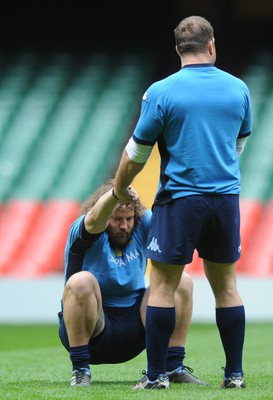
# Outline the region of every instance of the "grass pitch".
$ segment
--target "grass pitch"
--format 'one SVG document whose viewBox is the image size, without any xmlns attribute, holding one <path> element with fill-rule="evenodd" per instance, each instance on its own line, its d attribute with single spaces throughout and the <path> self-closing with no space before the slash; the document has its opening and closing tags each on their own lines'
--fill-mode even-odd
<svg viewBox="0 0 273 400">
<path fill-rule="evenodd" d="M 32 400 L 41 399 L 51 400 L 62 399 L 114 400 L 129 399 L 166 399 L 170 400 L 179 399 L 195 400 L 220 399 L 241 399 L 262 400 L 273 399 L 273 381 L 272 377 L 273 363 L 273 323 L 266 324 L 247 324 L 244 354 L 244 366 L 247 388 L 242 390 L 224 390 L 220 388 L 223 372 L 221 368 L 224 364 L 224 357 L 216 325 L 193 324 L 190 329 L 187 343 L 185 364 L 195 369 L 194 374 L 210 383 L 209 387 L 190 385 L 171 384 L 171 390 L 156 390 L 132 391 L 132 387 L 141 376 L 141 372 L 146 366 L 146 356 L 145 351 L 135 359 L 123 364 L 92 366 L 92 384 L 90 388 L 70 388 L 71 366 L 69 356 L 58 339 L 58 325 L 0 325 L 0 399 Z"/>
</svg>

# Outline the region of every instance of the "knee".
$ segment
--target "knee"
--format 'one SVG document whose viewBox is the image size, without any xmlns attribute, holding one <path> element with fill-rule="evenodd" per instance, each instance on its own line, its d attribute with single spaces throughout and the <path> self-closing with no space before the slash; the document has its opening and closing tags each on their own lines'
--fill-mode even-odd
<svg viewBox="0 0 273 400">
<path fill-rule="evenodd" d="M 87 271 L 81 271 L 71 276 L 65 285 L 64 296 L 71 295 L 78 299 L 81 299 L 86 297 L 92 295 L 92 293 L 95 293 L 98 283 L 94 275 Z"/>
<path fill-rule="evenodd" d="M 177 294 L 184 300 L 192 300 L 193 292 L 193 281 L 190 275 L 184 272 L 183 272 L 179 285 L 177 289 Z"/>
</svg>

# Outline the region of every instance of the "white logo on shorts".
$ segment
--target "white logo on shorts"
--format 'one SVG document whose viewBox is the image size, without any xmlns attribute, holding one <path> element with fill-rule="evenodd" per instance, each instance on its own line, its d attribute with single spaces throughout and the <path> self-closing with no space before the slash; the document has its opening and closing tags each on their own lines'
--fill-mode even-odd
<svg viewBox="0 0 273 400">
<path fill-rule="evenodd" d="M 147 248 L 148 249 L 152 251 L 161 253 L 161 251 L 159 247 L 159 244 L 157 242 L 157 238 L 155 238 L 153 237 L 150 243 Z"/>
</svg>

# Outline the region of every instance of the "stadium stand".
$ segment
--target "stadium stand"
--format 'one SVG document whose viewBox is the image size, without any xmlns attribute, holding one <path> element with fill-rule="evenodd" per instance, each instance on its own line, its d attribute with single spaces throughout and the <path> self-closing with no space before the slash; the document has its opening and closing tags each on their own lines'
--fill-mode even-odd
<svg viewBox="0 0 273 400">
<path fill-rule="evenodd" d="M 25 201 L 12 199 L 2 208 L 2 212 L 0 216 L 0 235 L 1 241 L 0 264 L 0 274 L 4 274 L 13 268 L 13 260 L 16 255 L 22 251 L 22 247 L 29 237 L 29 233 L 32 227 L 33 223 L 38 217 L 41 206 L 38 201 Z"/>
<path fill-rule="evenodd" d="M 244 256 L 242 259 L 242 268 L 243 272 L 248 274 L 248 275 L 265 277 L 273 275 L 273 245 L 272 247 L 273 239 L 273 201 L 271 200 L 264 205 L 264 209 L 252 235 L 249 239 L 249 244 Z"/>
<path fill-rule="evenodd" d="M 50 62 L 40 69 L 36 67 L 34 76 L 25 94 L 21 98 L 20 106 L 1 141 L 0 152 L 0 169 L 2 172 L 0 190 L 0 199 L 4 201 L 9 198 L 13 197 L 12 192 L 22 177 L 28 161 L 37 144 L 43 131 L 45 125 L 66 82 L 67 75 L 63 66 L 64 61 L 57 59 Z"/>
<path fill-rule="evenodd" d="M 68 228 L 78 214 L 80 201 L 84 200 L 89 194 L 111 174 L 126 135 L 130 134 L 131 125 L 139 108 L 140 100 L 152 67 L 137 56 L 115 56 L 114 62 L 110 55 L 98 54 L 73 59 L 70 55 L 62 54 L 47 55 L 41 59 L 23 55 L 6 67 L 6 74 L 2 76 L 2 85 L 0 85 L 0 102 L 4 104 L 5 94 L 14 85 L 17 89 L 16 95 L 9 97 L 9 114 L 0 134 L 0 199 L 2 212 L 0 216 L 0 240 L 1 244 L 0 267 L 0 274 L 21 277 L 37 276 L 61 272 L 63 268 L 63 252 Z"/>
<path fill-rule="evenodd" d="M 251 245 L 252 239 L 256 233 L 256 229 L 260 222 L 264 209 L 264 204 L 260 201 L 244 199 L 241 199 L 240 205 L 241 217 L 241 236 L 242 240 L 241 244 L 242 250 L 242 255 L 240 259 L 237 264 L 237 268 L 238 272 L 243 273 L 249 273 L 252 267 L 252 263 L 246 262 L 245 259 Z"/>
<path fill-rule="evenodd" d="M 273 86 L 273 77 L 272 73 L 273 63 L 273 57 L 271 53 L 263 52 L 257 55 L 257 62 L 254 61 L 251 67 L 246 71 L 245 80 L 249 87 L 251 94 L 253 110 L 253 133 L 247 143 L 247 150 L 242 156 L 241 162 L 242 178 L 242 198 L 251 199 L 258 199 L 264 202 L 268 201 L 272 195 L 273 148 L 272 133 Z"/>
<path fill-rule="evenodd" d="M 80 203 L 99 185 L 113 174 L 123 145 L 130 135 L 139 111 L 141 95 L 148 83 L 154 68 L 150 60 L 135 55 L 129 56 L 115 55 L 115 60 L 109 55 L 98 53 L 74 59 L 70 54 L 51 54 L 40 57 L 30 54 L 15 55 L 5 60 L 0 58 L 0 244 L 0 276 L 25 277 L 35 277 L 61 273 L 63 269 L 63 253 L 67 232 L 71 223 L 79 213 Z M 272 244 L 273 208 L 273 149 L 271 116 L 273 107 L 273 95 L 272 56 L 262 53 L 246 72 L 245 77 L 252 93 L 254 118 L 253 131 L 241 160 L 242 180 L 241 210 L 242 256 L 238 264 L 238 272 L 245 275 L 273 276 L 273 248 Z M 146 167 L 135 180 L 134 185 L 145 205 L 151 208 L 159 174 L 159 160 L 157 148 L 155 147 Z M 202 261 L 195 252 L 193 262 L 186 267 L 192 274 L 203 275 Z"/>
<path fill-rule="evenodd" d="M 79 212 L 79 203 L 71 201 L 59 201 L 51 200 L 44 204 L 41 209 L 38 216 L 36 216 L 36 222 L 31 221 L 27 238 L 23 243 L 19 252 L 16 253 L 10 261 L 11 265 L 8 275 L 20 277 L 33 277 L 42 276 L 46 274 L 61 273 L 64 265 L 63 252 L 68 231 L 71 224 L 76 218 Z"/>
</svg>

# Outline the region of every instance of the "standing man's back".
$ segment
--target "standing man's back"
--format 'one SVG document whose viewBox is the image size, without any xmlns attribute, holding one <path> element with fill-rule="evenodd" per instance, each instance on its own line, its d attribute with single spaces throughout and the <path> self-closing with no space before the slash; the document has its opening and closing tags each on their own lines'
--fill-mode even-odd
<svg viewBox="0 0 273 400">
<path fill-rule="evenodd" d="M 133 136 L 140 142 L 145 143 L 148 138 L 151 143 L 158 142 L 161 159 L 161 190 L 156 199 L 161 202 L 170 197 L 174 198 L 196 194 L 238 194 L 240 190 L 240 180 L 239 161 L 236 150 L 236 140 L 250 135 L 251 113 L 248 88 L 243 81 L 209 63 L 187 64 L 178 72 L 164 79 L 153 84 L 143 96 L 142 112 Z"/>
</svg>

